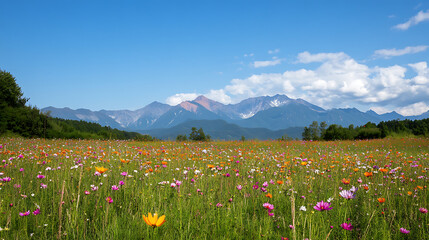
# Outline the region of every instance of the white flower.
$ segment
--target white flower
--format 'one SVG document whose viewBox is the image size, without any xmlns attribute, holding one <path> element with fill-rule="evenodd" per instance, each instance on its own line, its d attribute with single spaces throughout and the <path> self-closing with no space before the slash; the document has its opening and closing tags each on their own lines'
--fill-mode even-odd
<svg viewBox="0 0 429 240">
<path fill-rule="evenodd" d="M 327 202 L 331 202 L 333 199 L 334 198 L 328 198 Z"/>
<path fill-rule="evenodd" d="M 301 206 L 299 210 L 303 211 L 307 211 L 306 207 L 305 206 Z"/>
</svg>

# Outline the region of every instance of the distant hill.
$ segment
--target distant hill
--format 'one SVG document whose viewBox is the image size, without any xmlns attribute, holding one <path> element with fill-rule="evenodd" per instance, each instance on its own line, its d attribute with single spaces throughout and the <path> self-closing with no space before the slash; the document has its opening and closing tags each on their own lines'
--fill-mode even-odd
<svg viewBox="0 0 429 240">
<path fill-rule="evenodd" d="M 244 128 L 234 124 L 228 123 L 223 120 L 192 120 L 180 124 L 170 128 L 137 131 L 142 134 L 147 134 L 160 139 L 169 140 L 175 140 L 178 135 L 190 135 L 192 126 L 198 128 L 196 129 L 202 128 L 206 134 L 210 135 L 212 139 L 231 140 L 239 140 L 243 136 L 247 139 L 258 139 L 262 140 L 273 139 L 277 139 L 286 136 L 294 138 L 301 138 L 301 134 L 304 128 L 297 127 L 274 131 L 264 128 Z"/>
</svg>

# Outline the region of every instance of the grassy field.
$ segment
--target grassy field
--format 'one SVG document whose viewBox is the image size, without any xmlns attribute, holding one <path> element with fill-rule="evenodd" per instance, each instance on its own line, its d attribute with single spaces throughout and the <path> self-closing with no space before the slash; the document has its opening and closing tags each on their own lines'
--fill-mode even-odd
<svg viewBox="0 0 429 240">
<path fill-rule="evenodd" d="M 214 142 L 203 143 L 185 142 L 155 142 L 50 140 L 10 138 L 2 138 L 0 142 L 0 239 L 246 239 L 423 239 L 429 237 L 429 220 L 427 210 L 429 206 L 428 182 L 429 156 L 429 139 L 390 139 L 366 141 L 312 142 L 296 141 L 282 142 L 276 141 Z M 149 214 L 165 215 L 165 223 L 159 226 L 149 226 L 142 217 Z"/>
</svg>

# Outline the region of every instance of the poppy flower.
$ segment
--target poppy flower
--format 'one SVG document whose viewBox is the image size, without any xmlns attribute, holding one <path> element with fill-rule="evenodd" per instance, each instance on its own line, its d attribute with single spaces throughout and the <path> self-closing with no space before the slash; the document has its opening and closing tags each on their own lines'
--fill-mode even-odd
<svg viewBox="0 0 429 240">
<path fill-rule="evenodd" d="M 154 228 L 156 227 L 160 227 L 162 225 L 166 222 L 165 219 L 165 215 L 162 215 L 162 216 L 158 218 L 158 214 L 156 212 L 152 217 L 152 215 L 149 211 L 147 218 L 144 214 L 143 217 L 144 221 L 150 226 Z"/>
<path fill-rule="evenodd" d="M 378 200 L 377 198 L 378 202 L 383 203 L 385 202 L 385 198 L 378 198 Z"/>
<path fill-rule="evenodd" d="M 366 172 L 364 173 L 365 177 L 368 177 L 373 176 L 373 173 L 371 172 Z"/>
<path fill-rule="evenodd" d="M 102 174 L 103 173 L 107 171 L 109 169 L 102 167 L 95 167 L 96 171 Z"/>
</svg>

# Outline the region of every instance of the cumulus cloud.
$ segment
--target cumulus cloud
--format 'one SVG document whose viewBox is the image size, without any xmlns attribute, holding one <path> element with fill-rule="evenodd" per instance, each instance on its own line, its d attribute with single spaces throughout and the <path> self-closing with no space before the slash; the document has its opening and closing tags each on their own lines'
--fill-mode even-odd
<svg viewBox="0 0 429 240">
<path fill-rule="evenodd" d="M 418 12 L 418 14 L 410 18 L 408 21 L 394 26 L 395 29 L 404 30 L 406 30 L 412 26 L 419 24 L 420 22 L 427 21 L 429 20 L 429 10 L 425 11 L 427 12 L 422 11 Z"/>
<path fill-rule="evenodd" d="M 179 93 L 177 94 L 176 94 L 167 98 L 166 101 L 166 103 L 172 106 L 178 105 L 179 104 L 184 101 L 194 100 L 196 98 L 201 94 L 191 93 Z"/>
<path fill-rule="evenodd" d="M 338 53 L 320 53 L 312 54 L 308 52 L 304 52 L 297 55 L 297 63 L 319 63 L 318 65 L 294 70 L 289 70 L 282 73 L 271 73 L 255 74 L 243 79 L 233 79 L 223 89 L 209 90 L 204 96 L 225 104 L 238 102 L 244 99 L 251 97 L 281 94 L 285 94 L 292 98 L 301 98 L 312 103 L 325 108 L 338 108 L 351 106 L 370 107 L 378 112 L 397 110 L 407 114 L 420 114 L 426 111 L 429 103 L 429 69 L 426 62 L 413 63 L 403 66 L 396 65 L 384 67 L 371 67 L 359 62 L 342 52 Z M 196 98 L 198 94 L 177 94 L 169 98 L 169 104 Z"/>
<path fill-rule="evenodd" d="M 412 54 L 420 52 L 425 51 L 429 46 L 423 45 L 419 46 L 409 46 L 405 48 L 401 49 L 384 49 L 376 50 L 374 53 L 374 57 L 377 58 L 383 58 L 387 59 L 392 57 L 405 55 L 408 54 Z"/>
<path fill-rule="evenodd" d="M 408 106 L 402 107 L 398 109 L 398 113 L 399 113 L 404 116 L 412 116 L 419 115 L 425 112 L 429 111 L 429 105 L 424 102 L 417 102 L 419 103 L 415 103 Z"/>
<path fill-rule="evenodd" d="M 275 60 L 259 61 L 254 61 L 252 65 L 253 65 L 253 67 L 257 68 L 270 66 L 274 66 L 280 64 L 282 60 L 280 59 L 273 59 Z"/>
</svg>

